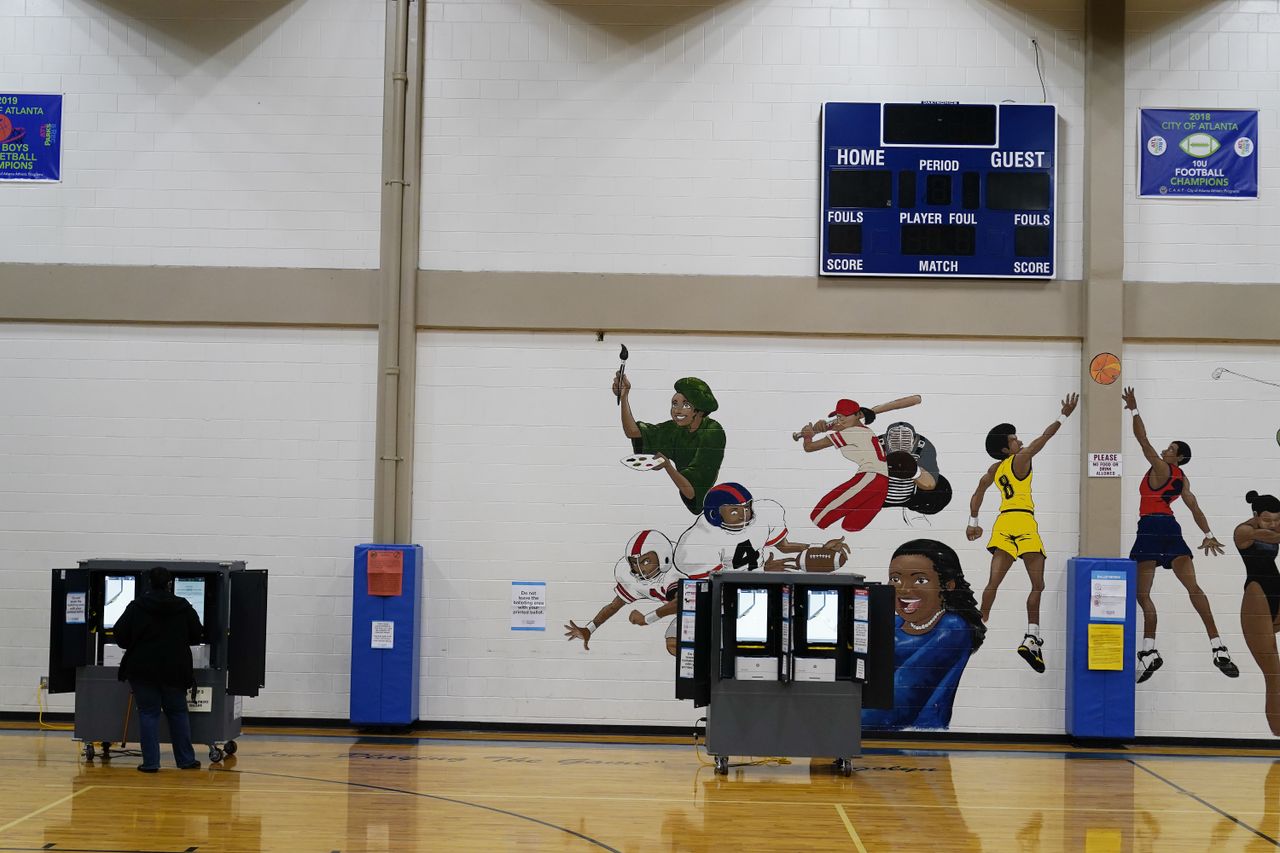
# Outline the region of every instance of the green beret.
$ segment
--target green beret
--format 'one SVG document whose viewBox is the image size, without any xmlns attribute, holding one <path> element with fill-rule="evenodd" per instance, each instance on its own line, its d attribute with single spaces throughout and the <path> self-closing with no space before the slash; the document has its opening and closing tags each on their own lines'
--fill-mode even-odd
<svg viewBox="0 0 1280 853">
<path fill-rule="evenodd" d="M 709 414 L 717 410 L 718 402 L 708 385 L 701 379 L 694 377 L 686 377 L 675 382 L 674 390 L 683 395 L 696 410 Z"/>
</svg>

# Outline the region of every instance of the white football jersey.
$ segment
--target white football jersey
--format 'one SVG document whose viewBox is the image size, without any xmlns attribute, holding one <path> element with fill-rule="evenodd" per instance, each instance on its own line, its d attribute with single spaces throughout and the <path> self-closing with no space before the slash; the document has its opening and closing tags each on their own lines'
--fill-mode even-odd
<svg viewBox="0 0 1280 853">
<path fill-rule="evenodd" d="M 774 555 L 772 546 L 786 538 L 787 531 L 783 507 L 774 500 L 754 500 L 752 504 L 753 514 L 750 522 L 743 530 L 733 531 L 712 525 L 703 514 L 680 537 L 675 552 L 675 566 L 687 577 L 698 579 L 719 571 L 743 571 L 762 570 L 767 559 Z"/>
<path fill-rule="evenodd" d="M 618 561 L 615 567 L 616 594 L 627 603 L 633 603 L 646 599 L 650 599 L 664 604 L 673 598 L 683 575 L 673 567 L 668 569 L 652 580 L 646 581 L 639 578 L 631 572 L 629 560 L 624 557 Z"/>
</svg>

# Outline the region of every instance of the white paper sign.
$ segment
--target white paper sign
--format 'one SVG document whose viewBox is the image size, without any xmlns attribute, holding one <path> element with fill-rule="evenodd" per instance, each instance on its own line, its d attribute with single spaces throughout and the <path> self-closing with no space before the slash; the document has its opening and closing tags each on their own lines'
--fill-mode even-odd
<svg viewBox="0 0 1280 853">
<path fill-rule="evenodd" d="M 192 713 L 207 713 L 212 711 L 212 687 L 205 686 L 196 688 L 195 698 L 193 699 L 190 690 L 186 694 L 188 711 Z"/>
<path fill-rule="evenodd" d="M 372 626 L 371 649 L 394 649 L 394 621 L 373 621 Z"/>
<path fill-rule="evenodd" d="M 1119 478 L 1122 474 L 1122 455 L 1118 453 L 1089 453 L 1089 477 Z"/>
<path fill-rule="evenodd" d="M 690 648 L 681 648 L 679 658 L 679 678 L 693 678 L 695 675 L 695 660 L 694 649 Z"/>
<path fill-rule="evenodd" d="M 690 612 L 684 612 L 682 616 L 680 624 L 680 638 L 682 642 L 694 642 L 696 638 L 696 617 L 694 613 Z"/>
<path fill-rule="evenodd" d="M 512 582 L 511 601 L 511 629 L 523 631 L 545 631 L 546 582 Z"/>
<path fill-rule="evenodd" d="M 86 620 L 87 600 L 87 592 L 70 592 L 66 594 L 65 619 L 65 624 L 85 624 Z"/>
<path fill-rule="evenodd" d="M 1124 578 L 1099 577 L 1096 573 L 1091 580 L 1090 605 L 1090 620 L 1125 620 L 1127 607 L 1126 590 L 1126 582 Z"/>
<path fill-rule="evenodd" d="M 696 605 L 697 587 L 695 581 L 687 580 L 682 583 L 682 609 L 688 611 L 692 611 L 696 609 Z"/>
<path fill-rule="evenodd" d="M 854 622 L 853 650 L 857 653 L 866 654 L 868 643 L 868 622 Z"/>
<path fill-rule="evenodd" d="M 855 669 L 855 678 L 861 681 L 865 681 L 865 660 L 861 658 L 856 660 Z"/>
<path fill-rule="evenodd" d="M 865 590 L 855 590 L 854 604 L 853 609 L 853 619 L 861 621 L 867 621 L 869 617 L 869 593 Z"/>
</svg>

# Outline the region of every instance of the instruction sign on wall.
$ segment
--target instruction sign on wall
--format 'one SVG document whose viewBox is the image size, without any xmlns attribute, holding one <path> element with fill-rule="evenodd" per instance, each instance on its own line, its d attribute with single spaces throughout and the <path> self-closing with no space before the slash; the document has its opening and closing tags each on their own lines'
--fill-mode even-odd
<svg viewBox="0 0 1280 853">
<path fill-rule="evenodd" d="M 1122 476 L 1122 457 L 1120 453 L 1089 453 L 1089 477 L 1102 477 L 1117 478 Z"/>
<path fill-rule="evenodd" d="M 512 583 L 511 602 L 511 629 L 525 631 L 545 631 L 546 582 L 517 581 Z"/>
<path fill-rule="evenodd" d="M 1258 110 L 1205 109 L 1141 109 L 1139 125 L 1139 195 L 1145 197 L 1258 198 Z"/>
</svg>

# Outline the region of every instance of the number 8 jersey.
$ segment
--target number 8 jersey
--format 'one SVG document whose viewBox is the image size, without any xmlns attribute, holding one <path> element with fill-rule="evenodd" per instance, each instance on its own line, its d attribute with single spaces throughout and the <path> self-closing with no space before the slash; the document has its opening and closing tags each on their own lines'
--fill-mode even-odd
<svg viewBox="0 0 1280 853">
<path fill-rule="evenodd" d="M 1032 495 L 1032 473 L 1029 469 L 1025 479 L 1019 479 L 1013 472 L 1013 455 L 1007 457 L 998 465 L 995 475 L 995 484 L 1000 491 L 1001 497 L 1000 512 L 1016 511 L 1034 512 L 1034 503 Z"/>
<path fill-rule="evenodd" d="M 787 532 L 783 507 L 775 501 L 757 499 L 752 502 L 752 519 L 742 528 L 735 530 L 713 526 L 703 514 L 682 534 L 676 546 L 674 561 L 683 574 L 693 579 L 700 579 L 719 571 L 751 571 L 763 569 L 771 546 L 785 539 Z"/>
</svg>

